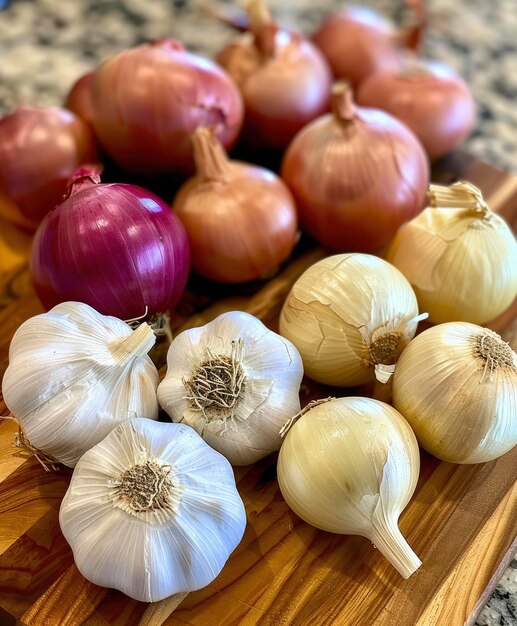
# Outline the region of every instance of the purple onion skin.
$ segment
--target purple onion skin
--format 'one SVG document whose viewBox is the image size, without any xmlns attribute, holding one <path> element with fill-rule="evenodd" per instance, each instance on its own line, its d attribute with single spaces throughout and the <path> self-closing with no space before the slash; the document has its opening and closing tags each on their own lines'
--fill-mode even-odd
<svg viewBox="0 0 517 626">
<path fill-rule="evenodd" d="M 36 232 L 32 251 L 31 270 L 35 290 L 43 305 L 48 309 L 63 301 L 80 301 L 88 304 L 103 314 L 115 316 L 125 320 L 153 313 L 162 313 L 176 304 L 184 291 L 190 269 L 190 251 L 187 237 L 181 222 L 166 204 L 155 195 L 140 187 L 127 184 L 96 184 L 91 181 L 83 185 L 46 216 Z"/>
</svg>

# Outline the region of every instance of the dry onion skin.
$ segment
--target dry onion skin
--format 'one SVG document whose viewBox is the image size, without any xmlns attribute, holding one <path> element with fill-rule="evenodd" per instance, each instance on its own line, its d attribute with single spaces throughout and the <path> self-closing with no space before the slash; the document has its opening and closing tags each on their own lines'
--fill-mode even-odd
<svg viewBox="0 0 517 626">
<path fill-rule="evenodd" d="M 280 333 L 295 345 L 302 357 L 306 374 L 318 382 L 339 386 L 354 386 L 373 380 L 375 376 L 383 383 L 389 379 L 399 355 L 415 334 L 419 318 L 417 299 L 409 283 L 397 269 L 378 257 L 357 253 L 350 253 L 328 257 L 311 266 L 295 283 L 285 302 L 280 318 Z"/>
<path fill-rule="evenodd" d="M 330 400 L 313 407 L 290 428 L 280 451 L 277 470 L 280 489 L 286 501 L 296 514 L 312 525 L 329 532 L 366 536 L 396 568 L 405 579 L 420 567 L 420 561 L 400 532 L 397 522 L 401 512 L 407 505 L 416 487 L 420 464 L 418 445 L 411 428 L 399 413 L 389 405 L 369 398 L 351 397 Z"/>
<path fill-rule="evenodd" d="M 385 70 L 396 71 L 400 65 L 399 52 L 397 48 L 394 25 L 380 14 L 368 7 L 362 6 L 351 6 L 330 16 L 318 27 L 312 36 L 312 40 L 323 53 L 329 62 L 335 78 L 343 78 L 348 80 L 355 86 L 371 74 Z"/>
<path fill-rule="evenodd" d="M 425 331 L 411 342 L 401 356 L 396 366 L 393 384 L 393 404 L 411 425 L 421 446 L 440 459 L 450 462 L 468 464 L 486 462 L 497 458 L 512 449 L 517 443 L 517 354 L 494 331 L 466 322 L 440 324 Z"/>
<path fill-rule="evenodd" d="M 390 115 L 378 109 L 355 107 L 349 85 L 339 81 L 333 88 L 332 101 L 333 113 L 319 118 L 303 128 L 294 138 L 286 152 L 282 164 L 281 175 L 294 195 L 302 227 L 323 245 L 336 252 L 345 251 L 373 252 L 389 243 L 402 223 L 416 216 L 424 208 L 429 172 L 427 158 L 419 141 L 407 127 Z"/>
<path fill-rule="evenodd" d="M 290 191 L 280 178 L 267 169 L 247 163 L 230 160 L 212 131 L 206 128 L 198 128 L 192 137 L 197 174 L 181 187 L 174 201 L 173 209 L 185 228 L 190 242 L 193 270 L 212 280 L 227 283 L 237 283 L 270 277 L 289 256 L 297 240 L 297 216 L 295 204 Z"/>
<path fill-rule="evenodd" d="M 357 101 L 364 106 L 381 108 L 406 124 L 417 136 L 431 159 L 436 159 L 448 153 L 456 147 L 472 132 L 476 119 L 475 102 L 468 86 L 453 70 L 441 64 L 430 62 L 421 63 L 405 72 L 385 72 L 371 75 L 361 84 L 357 94 Z"/>
<path fill-rule="evenodd" d="M 243 110 L 242 98 L 232 78 L 213 61 L 187 51 L 180 42 L 172 39 L 163 39 L 140 45 L 121 52 L 104 62 L 95 72 L 91 87 L 92 123 L 96 134 L 103 147 L 119 166 L 131 172 L 151 176 L 163 174 L 187 174 L 194 170 L 190 135 L 198 126 L 212 126 L 216 128 L 217 136 L 226 148 L 232 147 L 236 141 L 242 124 Z"/>
<path fill-rule="evenodd" d="M 431 185 L 429 191 L 431 205 L 415 218 L 400 228 L 390 248 L 387 259 L 406 276 L 416 293 L 420 308 L 428 312 L 430 320 L 435 323 L 461 321 L 483 324 L 501 314 L 512 302 L 517 294 L 517 242 L 510 228 L 503 218 L 491 211 L 479 190 L 468 182 L 459 182 L 447 187 Z"/>
<path fill-rule="evenodd" d="M 243 139 L 250 148 L 263 148 L 275 150 L 284 150 L 297 132 L 309 122 L 328 111 L 332 78 L 330 68 L 319 49 L 300 35 L 281 28 L 271 16 L 263 0 L 248 0 L 247 5 L 250 32 L 245 33 L 222 50 L 217 57 L 217 61 L 233 78 L 239 87 L 244 101 L 245 115 Z"/>
</svg>

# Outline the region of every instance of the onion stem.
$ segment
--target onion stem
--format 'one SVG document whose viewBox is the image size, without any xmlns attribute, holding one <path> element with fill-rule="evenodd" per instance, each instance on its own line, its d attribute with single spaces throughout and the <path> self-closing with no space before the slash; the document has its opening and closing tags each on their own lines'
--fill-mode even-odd
<svg viewBox="0 0 517 626">
<path fill-rule="evenodd" d="M 484 199 L 480 190 L 469 182 L 460 181 L 448 187 L 439 185 L 431 184 L 429 187 L 428 193 L 430 204 L 433 208 L 464 208 L 473 213 L 481 217 L 486 218 L 491 215 L 491 211 Z"/>
<path fill-rule="evenodd" d="M 352 89 L 347 81 L 339 81 L 334 84 L 332 88 L 331 103 L 332 111 L 336 117 L 340 120 L 348 122 L 352 121 L 356 115 L 356 108 L 353 100 Z"/>
<path fill-rule="evenodd" d="M 275 21 L 273 20 L 264 0 L 248 0 L 246 8 L 250 22 L 250 28 L 255 38 L 255 44 L 260 53 L 267 58 L 274 56 L 276 35 L 278 27 Z"/>
<path fill-rule="evenodd" d="M 230 176 L 230 165 L 225 151 L 223 147 L 219 142 L 212 131 L 209 128 L 199 127 L 192 136 L 192 140 L 194 152 L 194 158 L 196 166 L 197 174 L 202 179 L 207 180 L 226 181 Z"/>
<path fill-rule="evenodd" d="M 66 190 L 65 199 L 86 188 L 100 183 L 101 179 L 100 174 L 102 169 L 101 166 L 95 165 L 85 165 L 76 170 L 72 177 L 68 181 Z"/>
<path fill-rule="evenodd" d="M 383 519 L 378 517 L 374 520 L 372 533 L 369 538 L 371 539 L 375 546 L 392 564 L 405 579 L 409 578 L 421 565 L 421 561 L 404 538 L 395 521 L 388 519 Z"/>
</svg>

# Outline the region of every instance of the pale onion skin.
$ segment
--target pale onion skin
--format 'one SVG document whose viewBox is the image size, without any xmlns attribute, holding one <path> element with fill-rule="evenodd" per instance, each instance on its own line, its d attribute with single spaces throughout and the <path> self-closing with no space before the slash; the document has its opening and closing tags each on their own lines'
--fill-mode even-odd
<svg viewBox="0 0 517 626">
<path fill-rule="evenodd" d="M 326 19 L 310 38 L 323 53 L 331 66 L 335 78 L 346 78 L 354 87 L 372 73 L 380 71 L 397 71 L 400 65 L 399 53 L 396 45 L 394 30 L 392 24 L 377 13 L 367 7 L 357 6 L 348 8 L 333 15 Z"/>
<path fill-rule="evenodd" d="M 387 557 L 406 579 L 420 566 L 420 562 L 398 529 L 397 520 L 409 501 L 417 485 L 420 463 L 417 441 L 409 425 L 397 411 L 385 403 L 367 398 L 350 397 L 335 399 L 312 408 L 291 427 L 280 450 L 277 469 L 279 486 L 283 496 L 293 511 L 308 523 L 328 532 L 366 536 Z"/>
<path fill-rule="evenodd" d="M 44 107 L 22 106 L 0 120 L 0 217 L 28 230 L 35 230 L 43 217 L 59 203 L 65 192 L 67 180 L 81 164 L 97 162 L 97 151 L 91 130 L 85 122 L 70 111 L 56 107 Z"/>
<path fill-rule="evenodd" d="M 331 73 L 325 58 L 313 44 L 297 35 L 281 29 L 276 34 L 274 55 L 270 57 L 263 56 L 257 48 L 252 33 L 245 34 L 218 54 L 217 61 L 235 80 L 241 92 L 245 105 L 244 139 L 249 146 L 256 148 L 266 148 L 283 151 L 298 131 L 308 123 L 329 110 L 331 82 Z"/>
<path fill-rule="evenodd" d="M 210 584 L 218 575 L 242 537 L 246 526 L 246 511 L 236 488 L 232 467 L 224 457 L 211 448 L 187 425 L 153 422 L 144 418 L 135 418 L 121 424 L 96 446 L 87 452 L 79 461 L 61 505 L 59 516 L 61 530 L 72 549 L 77 568 L 86 579 L 100 586 L 118 589 L 130 597 L 143 602 L 155 602 L 176 594 L 190 592 Z M 118 479 L 127 469 L 149 461 L 169 465 L 178 485 L 175 511 L 158 510 L 133 513 L 116 506 L 110 498 L 110 484 Z"/>
<path fill-rule="evenodd" d="M 198 144 L 202 144 L 196 154 L 197 174 L 181 187 L 174 200 L 173 211 L 181 221 L 187 233 L 191 249 L 192 267 L 198 273 L 212 280 L 227 283 L 240 283 L 268 277 L 287 259 L 294 247 L 297 236 L 297 212 L 291 193 L 281 179 L 267 169 L 246 163 L 228 160 L 220 144 L 212 137 L 207 129 L 198 129 L 193 138 L 196 152 Z"/>
<path fill-rule="evenodd" d="M 189 173 L 194 170 L 190 135 L 199 126 L 216 127 L 218 137 L 227 149 L 231 148 L 236 140 L 242 124 L 243 106 L 240 94 L 232 78 L 214 62 L 186 51 L 179 42 L 172 40 L 160 40 L 123 51 L 105 62 L 96 70 L 92 86 L 92 99 L 94 114 L 93 124 L 95 132 L 106 151 L 120 166 L 132 172 L 153 176 L 173 172 Z"/>
<path fill-rule="evenodd" d="M 415 216 L 423 208 L 429 175 L 428 161 L 420 142 L 407 127 L 390 115 L 380 110 L 354 107 L 351 101 L 345 117 L 339 111 L 320 117 L 297 134 L 285 154 L 280 174 L 294 195 L 302 227 L 322 244 L 334 251 L 375 251 L 389 243 L 402 223 Z"/>
<path fill-rule="evenodd" d="M 403 273 L 411 284 L 417 297 L 420 309 L 429 313 L 429 320 L 436 324 L 455 321 L 461 321 L 483 324 L 503 313 L 517 296 L 517 243 L 514 235 L 505 220 L 491 211 L 488 219 L 462 209 L 440 208 L 426 208 L 421 214 L 400 228 L 389 249 L 387 259 Z"/>
<path fill-rule="evenodd" d="M 357 102 L 363 106 L 381 108 L 406 124 L 415 134 L 421 142 L 430 158 L 436 159 L 448 153 L 460 144 L 471 132 L 475 124 L 476 110 L 472 94 L 463 79 L 446 66 L 433 62 L 419 64 L 420 69 L 408 74 L 387 70 L 373 74 L 361 83 L 357 92 Z"/>
<path fill-rule="evenodd" d="M 374 380 L 375 370 L 370 355 L 368 345 L 358 328 L 362 327 L 371 340 L 388 331 L 400 331 L 400 351 L 410 341 L 416 332 L 418 311 L 417 300 L 408 282 L 397 269 L 380 258 L 363 254 L 344 254 L 328 257 L 311 266 L 295 283 L 284 304 L 280 318 L 280 333 L 294 344 L 302 356 L 306 375 L 321 383 L 338 386 L 354 386 Z"/>
<path fill-rule="evenodd" d="M 158 401 L 174 422 L 184 423 L 194 428 L 210 446 L 222 454 L 234 465 L 242 466 L 253 463 L 279 449 L 282 442 L 279 432 L 287 420 L 300 411 L 299 391 L 303 375 L 302 360 L 296 348 L 287 340 L 265 327 L 260 320 L 244 312 L 233 311 L 223 314 L 204 326 L 186 330 L 178 335 L 171 344 L 167 356 L 167 373 L 158 388 Z M 189 392 L 184 383 L 206 358 L 208 350 L 214 357 L 231 354 L 232 341 L 243 341 L 242 356 L 242 365 L 246 378 L 246 382 L 241 402 L 236 406 L 233 416 L 223 416 L 219 419 L 207 420 L 201 411 L 194 409 L 187 399 Z"/>
<path fill-rule="evenodd" d="M 411 425 L 421 446 L 440 459 L 454 463 L 470 464 L 491 461 L 511 450 L 517 443 L 517 355 L 513 351 L 513 366 L 502 366 L 494 368 L 491 381 L 490 368 L 485 372 L 485 361 L 474 353 L 474 338 L 484 331 L 483 327 L 463 322 L 456 322 L 435 326 L 423 332 L 408 345 L 397 363 L 393 383 L 393 404 Z"/>
</svg>

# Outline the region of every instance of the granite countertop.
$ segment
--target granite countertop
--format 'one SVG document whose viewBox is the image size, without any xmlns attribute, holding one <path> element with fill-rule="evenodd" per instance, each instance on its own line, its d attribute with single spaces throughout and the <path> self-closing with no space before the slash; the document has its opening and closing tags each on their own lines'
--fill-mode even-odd
<svg viewBox="0 0 517 626">
<path fill-rule="evenodd" d="M 190 50 L 211 55 L 233 36 L 229 29 L 198 12 L 203 0 L 74 0 L 67 2 L 56 0 L 0 0 L 0 39 L 0 115 L 23 103 L 60 104 L 72 84 L 79 76 L 119 50 L 147 40 L 167 36 L 177 36 Z M 467 150 L 496 165 L 517 173 L 517 73 L 515 69 L 517 61 L 517 2 L 513 0 L 426 0 L 433 24 L 425 46 L 427 55 L 450 64 L 465 77 L 472 89 L 478 106 L 478 122 L 474 132 L 464 145 Z M 513 560 L 492 597 L 478 618 L 477 626 L 517 626 L 517 561 Z M 343 4 L 337 0 L 270 0 L 270 5 L 282 24 L 308 32 L 326 15 Z M 369 0 L 366 4 L 382 10 L 388 15 L 401 15 L 404 0 Z"/>
</svg>

